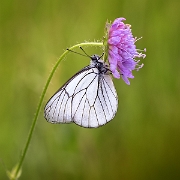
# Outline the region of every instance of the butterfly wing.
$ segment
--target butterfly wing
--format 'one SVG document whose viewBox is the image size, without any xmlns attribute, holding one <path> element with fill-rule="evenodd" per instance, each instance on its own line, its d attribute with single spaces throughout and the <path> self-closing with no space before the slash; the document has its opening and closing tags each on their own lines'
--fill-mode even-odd
<svg viewBox="0 0 180 180">
<path fill-rule="evenodd" d="M 45 107 L 45 117 L 48 122 L 55 123 L 69 123 L 73 122 L 83 127 L 90 127 L 88 128 L 98 127 L 103 125 L 110 121 L 115 115 L 117 108 L 118 103 L 116 90 L 115 89 L 110 75 L 106 74 L 100 74 L 97 68 L 93 67 L 87 66 L 78 73 L 71 78 L 64 86 L 62 86 L 48 102 Z"/>
<path fill-rule="evenodd" d="M 64 84 L 50 99 L 47 103 L 44 109 L 44 114 L 47 121 L 51 123 L 69 123 L 73 122 L 72 117 L 72 102 L 74 95 L 74 90 L 76 89 L 77 83 L 86 77 L 86 75 L 90 69 L 89 65 L 77 73 Z"/>
</svg>

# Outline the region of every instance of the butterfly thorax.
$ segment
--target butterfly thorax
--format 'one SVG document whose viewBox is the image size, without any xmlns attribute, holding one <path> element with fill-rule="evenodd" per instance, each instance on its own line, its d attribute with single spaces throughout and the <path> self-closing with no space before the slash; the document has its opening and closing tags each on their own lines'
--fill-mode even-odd
<svg viewBox="0 0 180 180">
<path fill-rule="evenodd" d="M 107 64 L 105 64 L 103 60 L 100 59 L 100 56 L 96 55 L 92 55 L 91 58 L 91 62 L 90 66 L 93 67 L 97 68 L 98 69 L 100 74 L 109 74 L 108 71 L 110 71 Z"/>
</svg>

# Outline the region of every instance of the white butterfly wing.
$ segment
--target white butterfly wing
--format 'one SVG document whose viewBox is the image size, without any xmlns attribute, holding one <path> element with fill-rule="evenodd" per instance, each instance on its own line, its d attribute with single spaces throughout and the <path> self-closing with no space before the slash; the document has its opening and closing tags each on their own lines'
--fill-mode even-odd
<svg viewBox="0 0 180 180">
<path fill-rule="evenodd" d="M 111 76 L 107 74 L 99 74 L 98 68 L 91 68 L 88 66 L 71 78 L 48 102 L 45 107 L 45 117 L 48 122 L 55 123 L 69 123 L 73 122 L 83 127 L 90 127 L 88 128 L 98 127 L 103 125 L 110 121 L 115 115 L 117 111 L 118 101 L 117 94 L 112 81 Z"/>
</svg>

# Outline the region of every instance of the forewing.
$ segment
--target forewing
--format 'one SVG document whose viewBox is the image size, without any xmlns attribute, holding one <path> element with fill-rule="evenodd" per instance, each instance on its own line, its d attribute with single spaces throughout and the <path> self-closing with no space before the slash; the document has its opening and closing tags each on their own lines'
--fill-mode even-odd
<svg viewBox="0 0 180 180">
<path fill-rule="evenodd" d="M 79 102 L 77 97 L 77 101 L 73 99 L 74 106 L 74 104 L 78 104 L 78 108 L 76 108 L 76 111 L 73 111 L 73 121 L 77 124 L 84 127 L 94 128 L 97 127 L 104 125 L 108 122 L 114 117 L 116 112 L 117 112 L 118 102 L 117 94 L 115 89 L 111 78 L 110 75 L 99 74 L 96 68 L 94 68 L 94 75 L 93 73 L 94 78 L 92 78 L 92 82 L 87 87 L 85 91 L 83 89 L 80 95 L 80 96 L 82 98 Z"/>
<path fill-rule="evenodd" d="M 49 122 L 54 123 L 68 123 L 73 122 L 75 117 L 79 117 L 82 116 L 82 105 L 86 96 L 86 92 L 91 83 L 95 78 L 96 74 L 94 72 L 93 68 L 92 68 L 88 66 L 86 67 L 76 74 L 55 93 L 47 103 L 44 110 L 46 120 Z"/>
</svg>

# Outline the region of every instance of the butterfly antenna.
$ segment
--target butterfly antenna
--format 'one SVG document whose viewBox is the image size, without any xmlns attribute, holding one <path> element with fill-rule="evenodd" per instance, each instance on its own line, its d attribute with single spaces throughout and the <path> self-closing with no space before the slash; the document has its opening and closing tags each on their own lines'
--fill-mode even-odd
<svg viewBox="0 0 180 180">
<path fill-rule="evenodd" d="M 87 54 L 84 50 L 81 46 L 79 47 L 84 53 L 85 54 L 87 55 L 86 56 L 90 57 L 91 59 L 91 56 Z"/>
<path fill-rule="evenodd" d="M 104 51 L 101 56 L 98 58 L 101 59 L 101 57 L 105 56 L 104 55 Z"/>
<path fill-rule="evenodd" d="M 91 56 L 87 54 L 81 46 L 79 48 L 85 53 L 83 54 L 82 54 L 78 52 L 72 50 L 68 48 L 65 50 L 67 50 L 74 53 L 87 57 L 91 58 Z M 101 58 L 104 54 L 104 53 L 99 57 L 100 60 Z M 84 54 L 85 54 L 85 55 L 84 56 Z"/>
<path fill-rule="evenodd" d="M 88 56 L 87 55 L 85 52 L 86 55 L 82 54 L 72 50 L 68 48 L 65 50 L 67 50 L 74 53 L 87 57 L 90 57 Z"/>
</svg>

